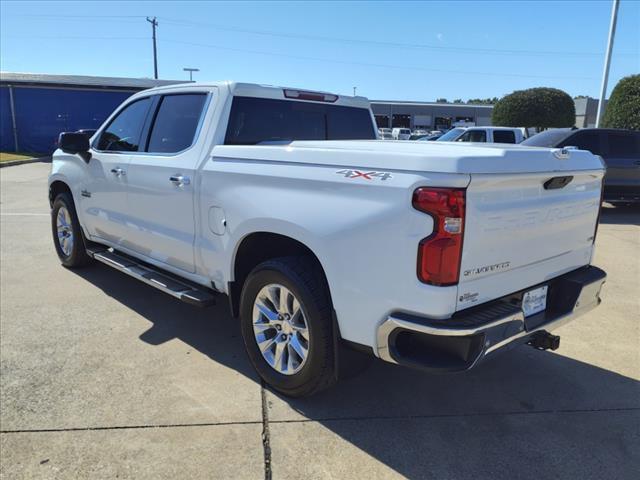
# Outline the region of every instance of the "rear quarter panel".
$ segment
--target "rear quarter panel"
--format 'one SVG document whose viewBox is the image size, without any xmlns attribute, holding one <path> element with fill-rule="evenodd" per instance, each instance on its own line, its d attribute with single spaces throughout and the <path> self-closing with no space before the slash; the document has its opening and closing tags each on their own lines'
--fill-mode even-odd
<svg viewBox="0 0 640 480">
<path fill-rule="evenodd" d="M 469 175 L 389 171 L 392 177 L 382 180 L 379 176 L 368 179 L 361 177 L 350 178 L 340 173 L 345 167 L 229 158 L 225 158 L 225 147 L 216 147 L 211 158 L 204 164 L 200 175 L 199 222 L 203 226 L 200 238 L 201 265 L 219 288 L 226 290 L 226 282 L 233 279 L 234 255 L 242 239 L 254 232 L 273 232 L 296 239 L 311 249 L 319 259 L 327 277 L 341 333 L 344 339 L 375 347 L 375 330 L 390 312 L 401 310 L 444 319 L 455 310 L 457 287 L 430 287 L 418 281 L 416 271 L 418 242 L 433 231 L 432 218 L 413 209 L 411 203 L 413 190 L 419 186 L 441 186 L 464 187 L 469 183 Z M 217 227 L 208 228 L 211 208 L 216 212 L 222 211 L 227 224 L 223 234 L 214 233 Z"/>
</svg>

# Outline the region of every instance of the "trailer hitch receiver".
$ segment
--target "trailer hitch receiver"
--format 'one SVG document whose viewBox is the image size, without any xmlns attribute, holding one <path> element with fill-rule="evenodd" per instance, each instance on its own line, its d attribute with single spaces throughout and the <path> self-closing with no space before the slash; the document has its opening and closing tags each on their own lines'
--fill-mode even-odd
<svg viewBox="0 0 640 480">
<path fill-rule="evenodd" d="M 544 331 L 537 334 L 527 343 L 536 349 L 543 350 L 557 350 L 560 345 L 560 336 L 554 335 L 548 332 Z"/>
</svg>

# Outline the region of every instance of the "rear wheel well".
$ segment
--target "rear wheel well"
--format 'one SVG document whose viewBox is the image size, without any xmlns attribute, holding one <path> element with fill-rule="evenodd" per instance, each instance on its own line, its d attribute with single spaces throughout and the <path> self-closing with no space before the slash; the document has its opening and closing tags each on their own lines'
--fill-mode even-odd
<svg viewBox="0 0 640 480">
<path fill-rule="evenodd" d="M 302 243 L 292 238 L 283 235 L 267 232 L 257 232 L 249 235 L 243 239 L 236 252 L 234 264 L 234 281 L 229 283 L 228 290 L 231 312 L 234 317 L 238 317 L 241 292 L 248 275 L 257 265 L 267 260 L 280 257 L 297 256 L 308 257 L 318 270 L 328 290 L 328 285 L 325 273 L 319 260 L 312 250 Z"/>
<path fill-rule="evenodd" d="M 52 183 L 49 187 L 49 199 L 50 207 L 53 208 L 53 203 L 56 197 L 61 193 L 68 193 L 73 200 L 73 196 L 71 190 L 67 184 L 61 181 L 57 180 Z"/>
</svg>

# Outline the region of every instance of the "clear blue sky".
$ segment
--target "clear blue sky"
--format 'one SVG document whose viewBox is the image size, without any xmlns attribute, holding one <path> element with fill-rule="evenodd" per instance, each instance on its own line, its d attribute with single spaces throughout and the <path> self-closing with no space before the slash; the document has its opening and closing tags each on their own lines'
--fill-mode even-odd
<svg viewBox="0 0 640 480">
<path fill-rule="evenodd" d="M 159 77 L 165 79 L 187 79 L 183 67 L 200 67 L 196 80 L 234 80 L 292 86 L 350 94 L 355 85 L 358 93 L 373 99 L 426 100 L 501 96 L 518 89 L 539 86 L 559 87 L 570 94 L 598 96 L 611 8 L 611 1 L 523 2 L 288 2 L 183 2 L 165 1 L 143 2 L 0 2 L 0 67 L 4 71 L 134 77 L 153 77 L 151 27 L 144 16 L 158 16 Z M 609 91 L 621 77 L 640 72 L 640 1 L 621 0 Z"/>
</svg>

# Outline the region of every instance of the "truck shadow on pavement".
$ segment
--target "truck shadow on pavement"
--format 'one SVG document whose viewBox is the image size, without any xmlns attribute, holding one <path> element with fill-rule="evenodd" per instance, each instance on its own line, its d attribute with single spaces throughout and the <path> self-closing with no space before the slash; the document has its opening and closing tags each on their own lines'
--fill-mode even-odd
<svg viewBox="0 0 640 480">
<path fill-rule="evenodd" d="M 625 206 L 603 206 L 601 212 L 600 223 L 605 224 L 632 225 L 640 226 L 640 205 L 629 205 Z"/>
<path fill-rule="evenodd" d="M 431 375 L 374 360 L 365 371 L 312 398 L 292 400 L 269 391 L 267 399 L 274 478 L 336 476 L 344 478 L 369 471 L 376 479 L 379 471 L 371 472 L 370 457 L 383 464 L 386 476 L 400 475 L 411 478 L 631 478 L 631 473 L 640 463 L 640 382 L 624 376 L 554 353 L 541 352 L 525 346 L 488 361 L 474 371 L 449 375 Z M 177 338 L 217 362 L 259 382 L 246 356 L 237 321 L 231 318 L 224 295 L 215 307 L 200 309 L 184 304 L 105 266 L 98 265 L 74 272 L 147 319 L 153 325 L 139 339 L 154 346 Z M 314 460 L 305 466 L 304 457 L 293 462 L 302 450 Z M 297 463 L 298 470 L 286 471 L 286 462 Z M 317 466 L 323 462 L 336 463 L 325 471 Z"/>
</svg>

